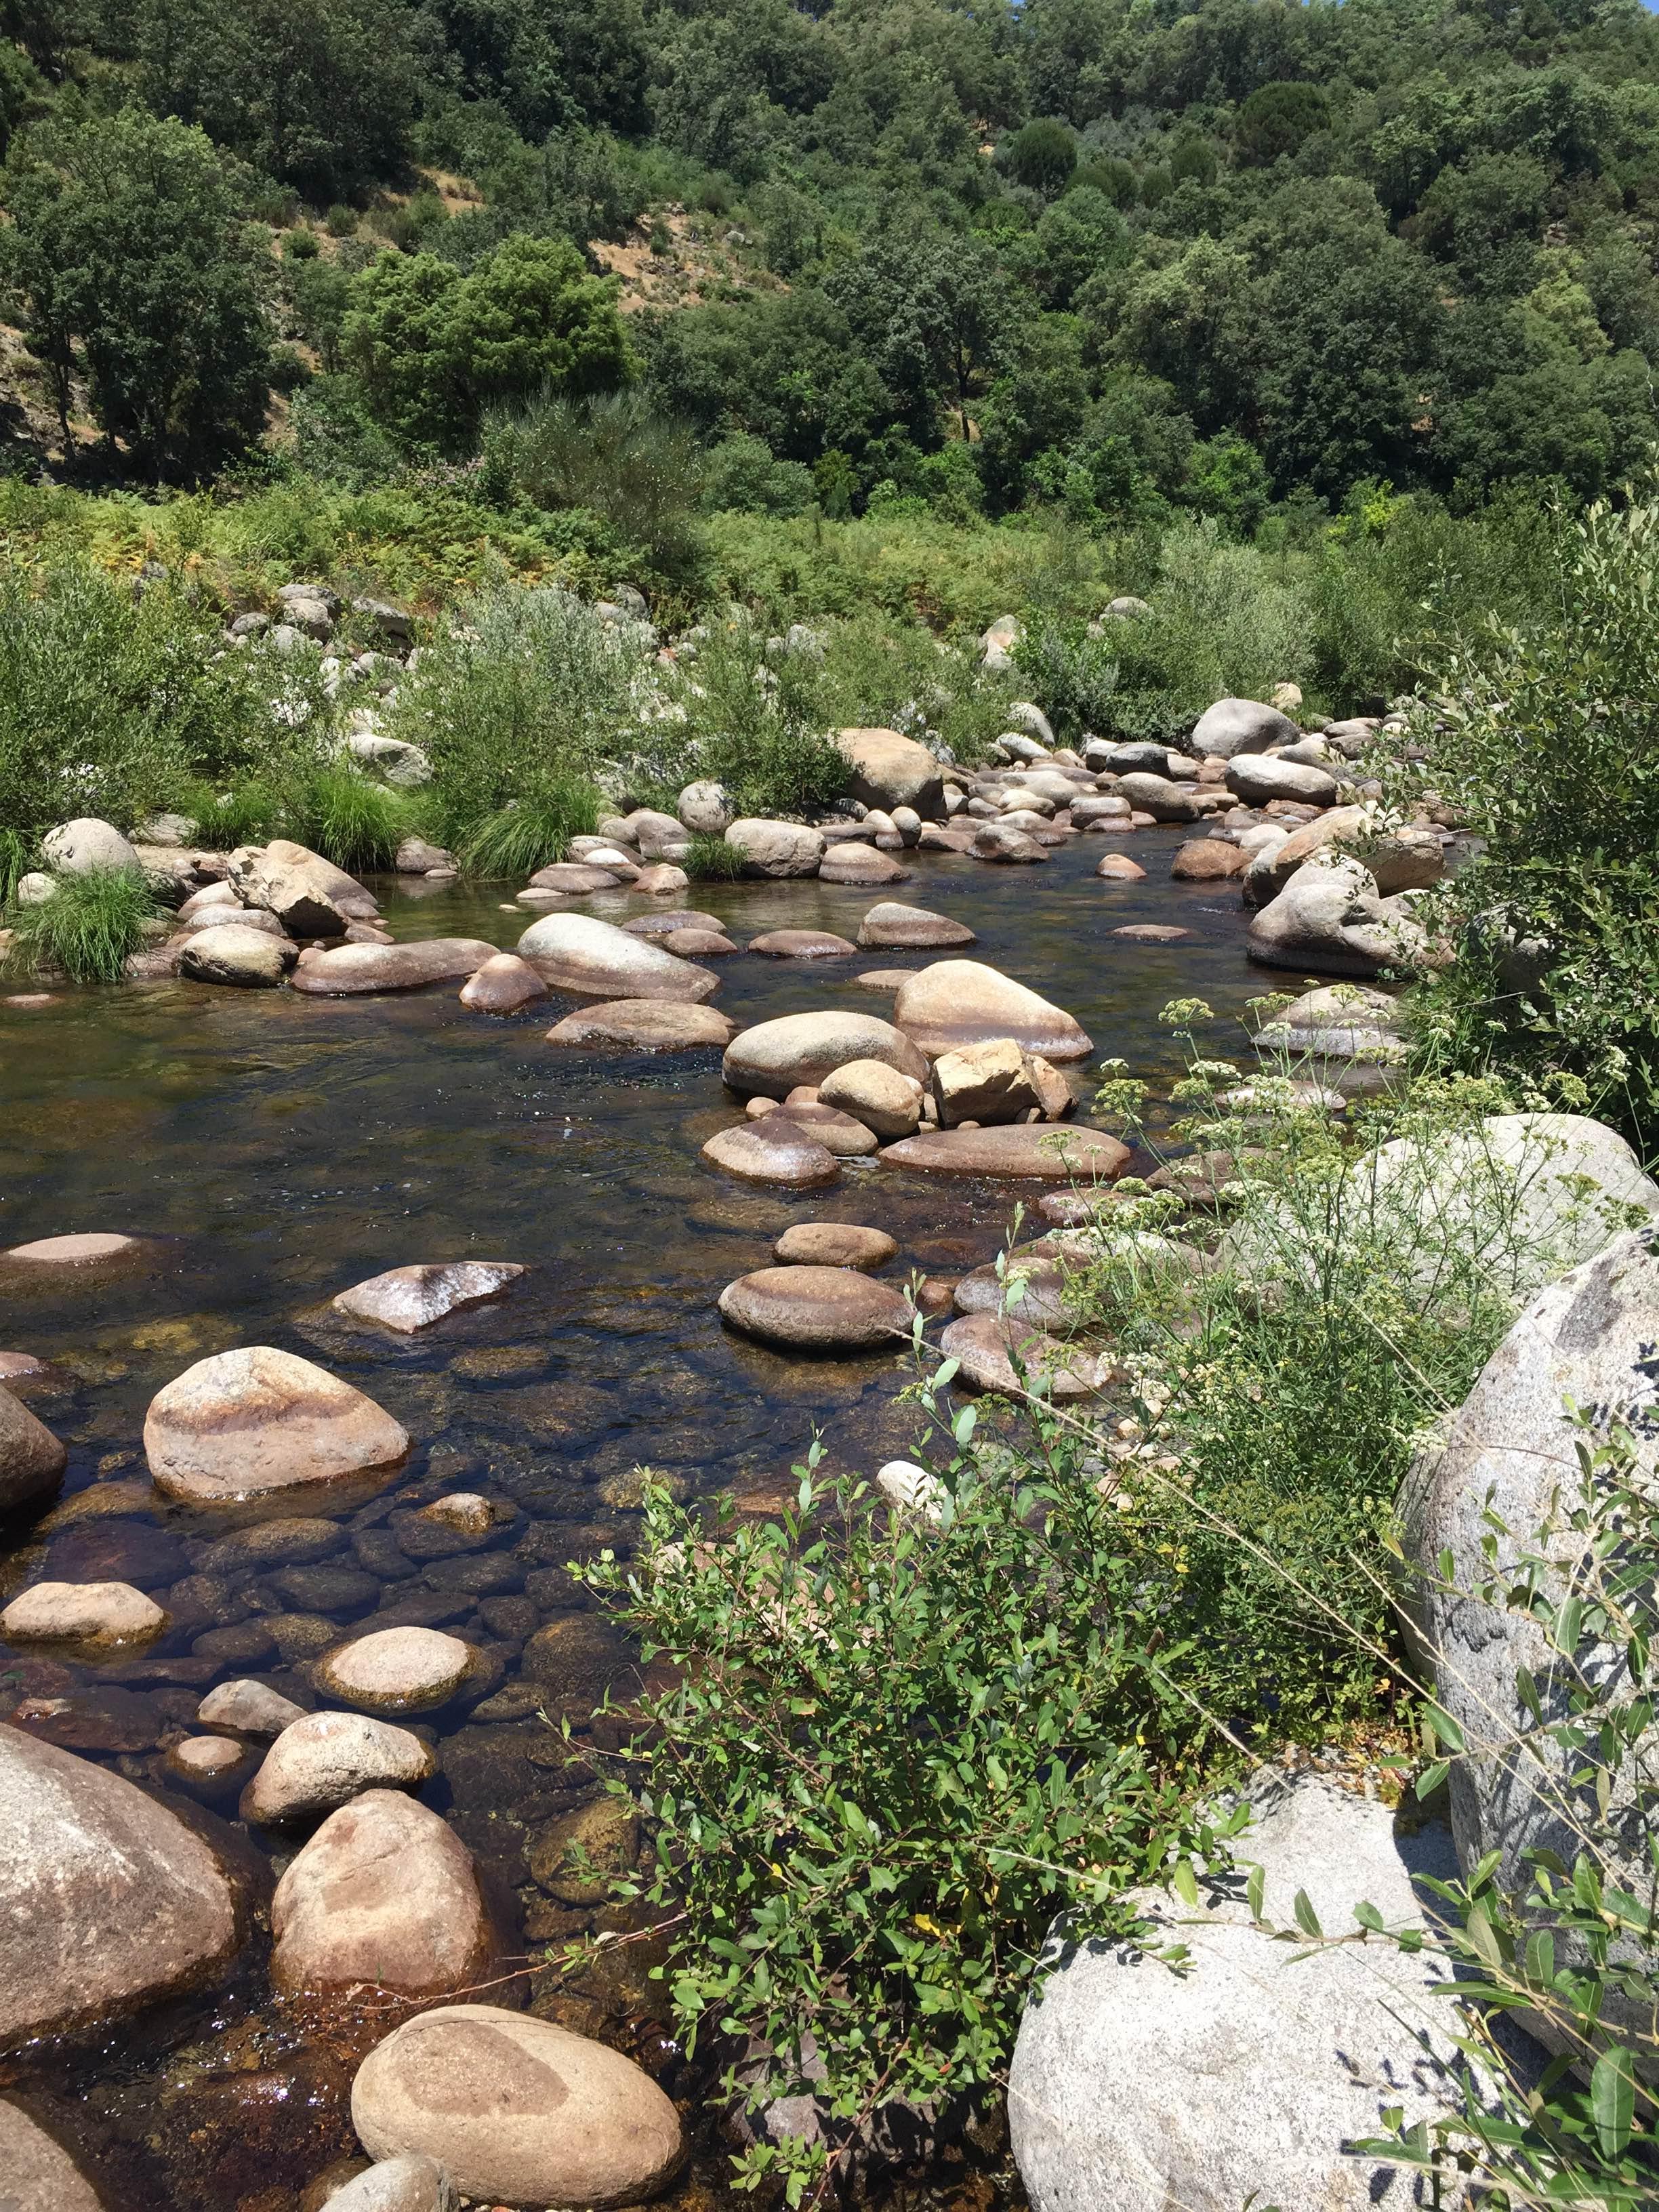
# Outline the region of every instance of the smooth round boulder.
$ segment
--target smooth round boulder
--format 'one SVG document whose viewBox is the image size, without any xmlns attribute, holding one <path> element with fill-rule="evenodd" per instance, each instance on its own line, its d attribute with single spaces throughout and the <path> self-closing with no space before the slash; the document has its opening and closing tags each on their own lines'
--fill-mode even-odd
<svg viewBox="0 0 1659 2212">
<path fill-rule="evenodd" d="M 105 2201 L 69 2149 L 12 2099 L 0 2096 L 0 2167 L 5 2193 L 0 2199 L 6 2212 L 105 2212 Z"/>
<path fill-rule="evenodd" d="M 957 1359 L 961 1378 L 977 1389 L 1015 1396 L 1030 1393 L 1046 1395 L 1056 1403 L 1095 1395 L 1111 1376 L 1110 1358 L 1070 1346 L 1011 1316 L 983 1311 L 969 1314 L 951 1322 L 941 1334 L 939 1348 L 945 1358 Z"/>
<path fill-rule="evenodd" d="M 396 1468 L 407 1456 L 411 1443 L 407 1432 L 368 1396 L 310 1362 L 273 1347 L 254 1346 L 224 1352 L 198 1362 L 155 1395 L 145 1418 L 144 1446 L 155 1486 L 166 1498 L 186 1504 L 218 1504 L 268 1496 L 293 1486 L 325 1484 Z"/>
<path fill-rule="evenodd" d="M 732 822 L 725 831 L 725 842 L 742 854 L 746 874 L 782 879 L 817 876 L 826 843 L 819 831 L 798 824 L 763 818 L 744 818 Z"/>
<path fill-rule="evenodd" d="M 422 1998 L 453 1994 L 488 1978 L 502 1948 L 471 1852 L 442 1818 L 397 1790 L 369 1789 L 330 1814 L 290 1863 L 277 1885 L 271 1905 L 271 1978 L 278 1991 L 319 1990 L 359 1984 Z"/>
<path fill-rule="evenodd" d="M 527 1271 L 522 1264 L 501 1261 L 465 1261 L 410 1265 L 391 1269 L 335 1296 L 332 1310 L 350 1318 L 374 1322 L 400 1334 L 411 1334 L 428 1328 L 450 1314 L 500 1298 Z"/>
<path fill-rule="evenodd" d="M 170 1811 L 114 1772 L 10 1727 L 0 1724 L 0 1919 L 8 1932 L 0 1949 L 0 2048 L 14 2049 L 33 2038 L 106 2024 L 145 2005 L 215 1980 L 240 1948 L 245 1929 L 239 1899 L 210 1847 Z"/>
<path fill-rule="evenodd" d="M 678 897 L 689 889 L 690 878 L 684 869 L 664 859 L 638 871 L 633 880 L 633 888 L 638 894 L 660 898 Z"/>
<path fill-rule="evenodd" d="M 932 1060 L 962 1046 L 1009 1037 L 1026 1051 L 1055 1062 L 1085 1060 L 1093 1049 L 1091 1040 L 1071 1015 L 1025 987 L 984 963 L 963 959 L 936 962 L 907 978 L 895 996 L 893 1023 Z"/>
<path fill-rule="evenodd" d="M 638 1852 L 639 1822 L 629 1802 L 610 1795 L 581 1806 L 547 1824 L 535 1837 L 529 1853 L 530 1870 L 538 1885 L 559 1902 L 568 1905 L 595 1905 L 608 1898 L 614 1881 L 634 1869 Z"/>
<path fill-rule="evenodd" d="M 830 1222 L 793 1224 L 775 1243 L 774 1254 L 781 1267 L 850 1269 L 869 1273 L 881 1267 L 897 1254 L 897 1242 L 885 1232 L 873 1228 Z"/>
<path fill-rule="evenodd" d="M 46 832 L 40 848 L 47 866 L 55 875 L 69 875 L 111 871 L 139 872 L 141 863 L 131 842 L 112 824 L 96 817 L 78 817 Z"/>
<path fill-rule="evenodd" d="M 336 1646 L 317 1662 L 315 1675 L 319 1688 L 341 1702 L 380 1712 L 428 1710 L 447 1702 L 473 1671 L 478 1656 L 474 1647 L 459 1638 L 420 1626 L 399 1626 L 376 1631 Z"/>
<path fill-rule="evenodd" d="M 586 1007 L 564 1018 L 546 1033 L 546 1042 L 573 1050 L 655 1053 L 725 1046 L 736 1033 L 736 1024 L 714 1007 L 656 999 L 624 999 Z"/>
<path fill-rule="evenodd" d="M 1104 854 L 1096 866 L 1095 874 L 1103 879 L 1127 882 L 1144 880 L 1147 871 L 1126 854 L 1114 853 Z"/>
<path fill-rule="evenodd" d="M 531 889 L 574 896 L 585 895 L 599 890 L 617 887 L 623 878 L 606 868 L 583 862 L 558 862 L 538 869 L 530 878 Z"/>
<path fill-rule="evenodd" d="M 1370 979 L 1387 969 L 1408 969 L 1421 964 L 1428 949 L 1419 925 L 1389 908 L 1380 898 L 1374 878 L 1357 860 L 1326 849 L 1305 860 L 1278 895 L 1256 912 L 1246 935 L 1249 957 L 1266 966 Z"/>
<path fill-rule="evenodd" d="M 1225 773 L 1226 786 L 1247 806 L 1264 806 L 1277 799 L 1319 807 L 1333 805 L 1338 795 L 1337 780 L 1323 768 L 1274 756 L 1241 752 L 1230 758 Z"/>
<path fill-rule="evenodd" d="M 740 1031 L 727 1046 L 722 1061 L 722 1079 L 741 1097 L 766 1096 L 782 1099 L 799 1084 L 820 1085 L 834 1070 L 854 1060 L 877 1060 L 921 1083 L 927 1077 L 927 1062 L 913 1042 L 895 1024 L 867 1014 L 836 1010 L 778 1017 Z"/>
<path fill-rule="evenodd" d="M 835 884 L 865 887 L 891 884 L 908 880 L 911 873 L 889 854 L 860 840 L 838 840 L 827 848 L 817 870 L 819 880 Z"/>
<path fill-rule="evenodd" d="M 924 1131 L 884 1147 L 878 1156 L 882 1164 L 921 1172 L 1028 1180 L 1066 1181 L 1080 1177 L 1104 1181 L 1121 1176 L 1130 1157 L 1128 1148 L 1105 1133 L 1073 1126 L 1039 1123 Z"/>
<path fill-rule="evenodd" d="M 220 1685 L 208 1693 L 198 1706 L 196 1717 L 200 1727 L 228 1730 L 237 1735 L 274 1737 L 295 1722 L 305 1717 L 305 1709 L 265 1684 L 250 1677 Z"/>
<path fill-rule="evenodd" d="M 45 1495 L 57 1486 L 67 1465 L 67 1448 L 8 1389 L 0 1386 L 0 1513 L 8 1513 Z M 26 1368 L 18 1380 L 27 1375 Z"/>
<path fill-rule="evenodd" d="M 1006 865 L 1031 865 L 1046 862 L 1049 855 L 1042 844 L 1026 833 L 1024 823 L 1012 821 L 981 823 L 974 832 L 970 848 L 975 857 L 987 862 Z"/>
<path fill-rule="evenodd" d="M 355 2176 L 326 2197 L 322 2212 L 458 2212 L 459 2198 L 450 2178 L 438 2163 L 422 2154 L 404 2154 L 375 2164 Z"/>
<path fill-rule="evenodd" d="M 115 1581 L 79 1583 L 45 1580 L 25 1589 L 0 1612 L 0 1636 L 12 1642 L 62 1642 L 106 1647 L 150 1642 L 167 1626 L 167 1614 L 155 1601 L 129 1583 Z"/>
<path fill-rule="evenodd" d="M 1228 696 L 1215 702 L 1200 715 L 1192 732 L 1188 749 L 1196 758 L 1231 757 L 1241 753 L 1261 754 L 1272 745 L 1294 744 L 1304 735 L 1298 726 L 1276 708 L 1252 700 Z"/>
<path fill-rule="evenodd" d="M 883 727 L 842 728 L 835 740 L 849 766 L 849 795 L 870 807 L 886 810 L 904 805 L 922 817 L 933 818 L 944 815 L 941 764 L 924 745 L 895 730 Z"/>
<path fill-rule="evenodd" d="M 896 901 L 880 902 L 867 909 L 859 929 L 858 942 L 861 947 L 933 949 L 968 945 L 975 941 L 975 933 L 963 923 L 951 917 Z"/>
<path fill-rule="evenodd" d="M 912 1134 L 919 1126 L 924 1092 L 921 1082 L 880 1060 L 860 1059 L 831 1071 L 819 1088 L 820 1103 L 859 1120 L 880 1139 L 893 1140 Z"/>
<path fill-rule="evenodd" d="M 519 941 L 518 954 L 534 966 L 553 988 L 577 997 L 611 1001 L 653 1000 L 684 1004 L 701 1002 L 718 989 L 718 979 L 713 975 L 662 950 L 659 945 L 593 916 L 574 914 L 547 915 L 529 927 Z"/>
<path fill-rule="evenodd" d="M 1213 837 L 1187 842 L 1179 848 L 1171 860 L 1170 878 L 1178 882 L 1205 883 L 1222 881 L 1243 873 L 1249 865 L 1249 858 L 1238 847 L 1224 840 Z"/>
<path fill-rule="evenodd" d="M 514 953 L 496 953 L 481 964 L 469 977 L 460 990 L 459 1003 L 470 1010 L 505 1017 L 547 994 L 547 986 L 538 971 Z"/>
<path fill-rule="evenodd" d="M 684 2160 L 680 2123 L 674 2106 L 643 2069 L 611 2048 L 545 2021 L 491 2006 L 439 2007 L 405 2022 L 371 2051 L 352 2084 L 351 2114 L 359 2138 L 373 2158 L 422 2151 L 444 2166 L 463 2194 L 484 2203 L 609 2208 L 647 2200 L 667 2185 Z"/>
<path fill-rule="evenodd" d="M 858 948 L 847 939 L 830 932 L 807 929 L 785 928 L 763 933 L 750 940 L 748 951 L 766 957 L 786 959 L 817 959 L 853 957 Z"/>
<path fill-rule="evenodd" d="M 81 1232 L 33 1241 L 9 1249 L 2 1255 L 8 1261 L 33 1268 L 88 1268 L 135 1259 L 143 1249 L 142 1239 L 115 1232 Z"/>
<path fill-rule="evenodd" d="M 708 958 L 726 957 L 737 953 L 740 947 L 721 931 L 684 927 L 670 932 L 658 940 L 666 951 L 679 957 L 698 961 Z"/>
<path fill-rule="evenodd" d="M 796 1123 L 838 1158 L 866 1157 L 877 1151 L 878 1140 L 874 1133 L 860 1120 L 817 1100 L 770 1107 L 780 1120 L 787 1119 Z M 763 1102 L 750 1101 L 750 1111 Z"/>
<path fill-rule="evenodd" d="M 772 1345 L 802 1350 L 854 1350 L 891 1346 L 909 1334 L 911 1315 L 908 1302 L 891 1286 L 873 1282 L 860 1271 L 836 1265 L 787 1265 L 751 1273 L 727 1285 L 718 1300 L 721 1316 L 743 1333 Z"/>
<path fill-rule="evenodd" d="M 677 812 L 680 823 L 692 835 L 722 836 L 735 817 L 736 809 L 726 787 L 714 780 L 697 780 L 681 789 L 677 804 Z"/>
<path fill-rule="evenodd" d="M 812 1188 L 835 1182 L 841 1173 L 836 1156 L 805 1127 L 780 1111 L 760 1121 L 720 1131 L 702 1146 L 702 1157 L 714 1165 L 744 1181 L 786 1188 Z"/>
<path fill-rule="evenodd" d="M 170 1775 L 188 1787 L 208 1796 L 228 1790 L 240 1780 L 252 1755 L 245 1746 L 222 1735 L 184 1738 L 168 1747 L 163 1764 Z"/>
<path fill-rule="evenodd" d="M 358 995 L 404 990 L 470 977 L 496 955 L 497 948 L 483 941 L 462 939 L 439 939 L 386 945 L 347 944 L 305 953 L 292 974 L 292 988 L 306 994 L 325 996 Z"/>
<path fill-rule="evenodd" d="M 382 1787 L 416 1788 L 436 1770 L 432 1750 L 411 1732 L 362 1713 L 330 1711 L 311 1714 L 290 1724 L 276 1739 L 241 1796 L 240 1816 L 251 1823 L 270 1825 L 330 1813 L 367 1789 Z"/>
</svg>

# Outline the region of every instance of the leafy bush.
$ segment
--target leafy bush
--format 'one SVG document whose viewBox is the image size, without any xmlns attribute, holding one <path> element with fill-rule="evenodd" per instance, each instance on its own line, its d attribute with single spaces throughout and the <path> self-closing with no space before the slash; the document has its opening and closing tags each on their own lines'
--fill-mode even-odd
<svg viewBox="0 0 1659 2212">
<path fill-rule="evenodd" d="M 743 815 L 799 814 L 829 805 L 845 790 L 847 763 L 829 735 L 830 712 L 821 659 L 809 651 L 771 651 L 758 623 L 742 617 L 714 629 L 700 647 L 680 694 L 698 775 L 724 782 Z"/>
<path fill-rule="evenodd" d="M 12 936 L 9 959 L 39 975 L 61 974 L 79 983 L 108 983 L 120 981 L 125 962 L 144 942 L 144 924 L 156 914 L 156 903 L 142 873 L 132 869 L 91 869 L 57 878 L 53 894 L 40 904 L 16 908 L 7 916 Z"/>
<path fill-rule="evenodd" d="M 684 585 L 696 573 L 703 547 L 697 517 L 704 477 L 701 453 L 690 430 L 656 416 L 637 393 L 629 392 L 586 402 L 544 398 L 517 412 L 495 415 L 485 425 L 482 447 L 483 476 L 497 495 L 508 494 L 550 509 L 583 508 L 599 516 L 653 571 Z"/>
<path fill-rule="evenodd" d="M 1547 617 L 1487 630 L 1444 659 L 1433 697 L 1412 720 L 1421 762 L 1384 763 L 1399 798 L 1431 787 L 1479 839 L 1474 855 L 1440 894 L 1438 921 L 1456 943 L 1459 956 L 1429 992 L 1425 1022 L 1428 1048 L 1522 1073 L 1571 1097 L 1601 1100 L 1648 1151 L 1659 1137 L 1659 1019 L 1650 984 L 1659 955 L 1659 783 L 1652 733 L 1659 710 L 1659 641 L 1651 612 L 1659 595 L 1659 507 L 1651 485 L 1622 513 L 1600 503 L 1561 532 L 1557 559 L 1562 605 Z"/>
</svg>

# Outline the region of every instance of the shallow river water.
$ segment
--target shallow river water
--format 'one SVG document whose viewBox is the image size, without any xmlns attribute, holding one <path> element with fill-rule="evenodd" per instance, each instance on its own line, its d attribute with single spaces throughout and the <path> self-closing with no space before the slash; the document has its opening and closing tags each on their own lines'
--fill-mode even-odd
<svg viewBox="0 0 1659 2212">
<path fill-rule="evenodd" d="M 506 1023 L 462 1010 L 454 989 L 340 1000 L 171 984 L 55 994 L 44 1006 L 0 1006 L 0 1248 L 75 1231 L 118 1230 L 149 1239 L 141 1267 L 56 1277 L 0 1264 L 0 1345 L 52 1363 L 27 1401 L 70 1448 L 63 1499 L 101 1493 L 0 1530 L 0 1600 L 34 1578 L 128 1580 L 167 1607 L 172 1627 L 139 1657 L 94 1665 L 0 1644 L 0 1717 L 173 1792 L 161 1759 L 213 1683 L 252 1673 L 312 1705 L 307 1662 L 340 1632 L 405 1618 L 449 1628 L 485 1647 L 507 1692 L 532 1632 L 584 1606 L 564 1563 L 632 1540 L 628 1478 L 641 1462 L 677 1475 L 691 1493 L 733 1487 L 763 1504 L 817 1427 L 837 1462 L 870 1469 L 910 1442 L 898 1359 L 791 1359 L 726 1333 L 714 1299 L 732 1278 L 768 1264 L 773 1239 L 793 1219 L 869 1221 L 899 1238 L 895 1267 L 953 1276 L 990 1258 L 1005 1236 L 1015 1187 L 925 1178 L 854 1161 L 829 1192 L 775 1194 L 735 1182 L 699 1158 L 702 1140 L 736 1115 L 713 1050 L 650 1058 L 577 1056 L 544 1042 L 565 1003 L 553 997 Z M 349 2035 L 271 2006 L 258 1938 L 237 1979 L 210 1999 L 118 2026 L 103 2041 L 0 2074 L 59 2101 L 123 2212 L 298 2212 L 305 2186 L 355 2144 L 344 2102 L 356 2051 Z M 1172 830 L 1123 841 L 1085 837 L 1032 869 L 913 855 L 913 880 L 889 894 L 808 883 L 695 886 L 684 902 L 720 914 L 738 941 L 782 925 L 855 932 L 876 896 L 896 896 L 960 916 L 979 933 L 969 951 L 1074 1012 L 1104 1055 L 1155 1081 L 1175 1073 L 1180 1053 L 1157 1011 L 1178 994 L 1232 1013 L 1277 980 L 1248 967 L 1236 886 L 1171 883 Z M 225 1524 L 149 1501 L 141 1435 L 149 1398 L 197 1358 L 248 1343 L 274 1345 L 315 1359 L 362 1388 L 411 1432 L 412 1458 L 368 1503 L 282 1505 L 337 1520 L 342 1541 L 329 1558 L 228 1574 L 198 1571 L 202 1544 Z M 526 1951 L 593 1921 L 537 1903 L 526 1859 L 529 1835 L 586 1792 L 544 1723 L 498 1691 L 480 1716 L 471 1703 L 420 1717 L 441 1763 L 425 1795 L 529 1913 Z M 507 1297 L 409 1340 L 344 1324 L 327 1310 L 334 1293 L 394 1265 L 464 1258 L 514 1260 L 532 1268 Z M 837 963 L 723 959 L 717 1005 L 741 1024 L 821 1006 L 888 1006 L 852 980 L 865 967 L 920 968 L 932 956 L 879 951 Z M 377 881 L 395 936 L 472 935 L 511 947 L 531 918 L 489 891 Z M 513 1509 L 489 1542 L 438 1559 L 409 1557 L 387 1525 L 392 1511 L 462 1487 Z M 680 2087 L 640 1979 L 545 1997 L 556 2016 L 620 2040 Z M 607 1673 L 621 1695 L 634 1678 L 590 1617 L 577 1637 L 582 1693 Z M 1103 884 L 1091 871 L 1103 849 L 1121 843 L 1149 868 L 1144 884 Z M 711 2202 L 721 2160 L 710 2150 L 672 2203 Z M 1125 923 L 1177 923 L 1190 933 L 1170 945 L 1114 937 Z M 255 1831 L 244 1847 L 279 1869 L 296 1839 Z M 580 905 L 620 922 L 651 902 L 616 892 Z M 234 1824 L 235 1790 L 209 1807 Z M 1242 1031 L 1216 1040 L 1243 1057 Z"/>
</svg>

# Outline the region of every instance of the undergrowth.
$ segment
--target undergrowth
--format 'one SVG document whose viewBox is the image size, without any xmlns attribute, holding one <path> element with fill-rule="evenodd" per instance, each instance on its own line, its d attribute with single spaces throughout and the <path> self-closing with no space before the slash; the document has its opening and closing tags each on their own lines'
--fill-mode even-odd
<svg viewBox="0 0 1659 2212">
<path fill-rule="evenodd" d="M 142 873 L 134 869 L 88 869 L 55 878 L 53 893 L 39 904 L 14 908 L 7 916 L 11 935 L 9 961 L 39 977 L 60 974 L 78 983 L 108 983 L 120 981 L 125 960 L 144 943 L 144 926 L 157 912 L 156 902 Z"/>
</svg>

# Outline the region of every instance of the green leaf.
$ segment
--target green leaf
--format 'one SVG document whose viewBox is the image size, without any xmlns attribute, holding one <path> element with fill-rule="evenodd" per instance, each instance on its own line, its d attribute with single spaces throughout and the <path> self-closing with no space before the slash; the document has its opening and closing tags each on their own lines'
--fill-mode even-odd
<svg viewBox="0 0 1659 2212">
<path fill-rule="evenodd" d="M 1293 1913 L 1297 1924 L 1308 1936 L 1316 1938 L 1322 1938 L 1322 1929 L 1313 1905 L 1305 1890 L 1298 1890 L 1293 1901 Z"/>
<path fill-rule="evenodd" d="M 1590 2079 L 1590 2108 L 1603 2155 L 1611 2159 L 1620 2156 L 1631 2140 L 1636 2086 L 1630 2052 L 1616 2045 L 1598 2057 Z"/>
<path fill-rule="evenodd" d="M 1449 1770 L 1449 1762 L 1439 1760 L 1425 1769 L 1416 1784 L 1415 1793 L 1419 1801 L 1425 1800 L 1432 1796 L 1444 1780 Z"/>
<path fill-rule="evenodd" d="M 1247 1898 L 1249 1911 L 1254 1921 L 1260 1922 L 1262 1918 L 1265 1887 L 1265 1869 L 1261 1864 L 1253 1864 L 1250 1869 L 1247 1883 Z"/>
<path fill-rule="evenodd" d="M 1182 1860 L 1174 1868 L 1170 1877 L 1171 1886 L 1182 1901 L 1193 1910 L 1197 1910 L 1199 1904 L 1199 1893 L 1193 1868 L 1190 1861 Z"/>
<path fill-rule="evenodd" d="M 1466 1747 L 1463 1734 L 1456 1721 L 1435 1703 L 1425 1703 L 1424 1709 L 1425 1719 L 1438 1741 L 1447 1749 L 1454 1753 L 1462 1753 Z"/>
</svg>

